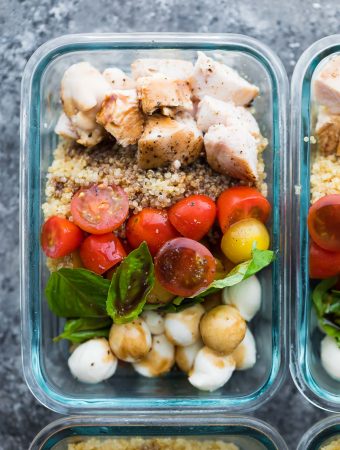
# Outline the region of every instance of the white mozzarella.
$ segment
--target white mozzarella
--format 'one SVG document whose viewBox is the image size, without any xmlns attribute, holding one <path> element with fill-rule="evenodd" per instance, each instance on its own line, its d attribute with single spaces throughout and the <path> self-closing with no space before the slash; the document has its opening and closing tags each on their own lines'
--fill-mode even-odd
<svg viewBox="0 0 340 450">
<path fill-rule="evenodd" d="M 225 304 L 229 304 L 235 306 L 239 311 L 241 315 L 246 321 L 250 321 L 255 315 L 259 310 L 261 306 L 261 296 L 262 292 L 261 285 L 257 277 L 255 275 L 250 277 L 231 287 L 224 288 L 222 296 L 222 302 Z"/>
</svg>

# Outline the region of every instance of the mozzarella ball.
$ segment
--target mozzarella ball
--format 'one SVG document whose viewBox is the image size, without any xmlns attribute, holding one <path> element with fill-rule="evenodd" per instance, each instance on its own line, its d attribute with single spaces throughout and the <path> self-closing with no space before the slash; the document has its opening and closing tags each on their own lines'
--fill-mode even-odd
<svg viewBox="0 0 340 450">
<path fill-rule="evenodd" d="M 242 317 L 247 321 L 249 321 L 253 318 L 260 308 L 261 304 L 261 284 L 256 276 L 252 276 L 233 286 L 224 288 L 222 296 L 222 300 L 223 304 L 235 306 L 239 311 Z"/>
<path fill-rule="evenodd" d="M 193 344 L 185 347 L 176 347 L 175 360 L 177 365 L 183 372 L 188 373 L 192 369 L 194 362 L 196 356 L 198 352 L 203 346 L 203 342 L 200 340 Z"/>
<path fill-rule="evenodd" d="M 208 391 L 213 391 L 223 386 L 229 380 L 235 369 L 235 362 L 232 355 L 224 356 L 217 353 L 205 346 L 198 353 L 195 359 L 193 368 L 189 377 L 189 382 L 195 387 L 201 390 Z"/>
<path fill-rule="evenodd" d="M 249 328 L 247 328 L 245 336 L 243 340 L 237 347 L 232 354 L 236 364 L 236 370 L 246 370 L 251 368 L 255 365 L 256 361 L 256 346 L 254 337 Z"/>
<path fill-rule="evenodd" d="M 144 311 L 142 315 L 142 317 L 147 325 L 151 333 L 151 334 L 156 335 L 163 334 L 165 329 L 164 317 L 159 313 L 155 311 Z"/>
<path fill-rule="evenodd" d="M 321 359 L 322 365 L 328 374 L 335 380 L 340 381 L 340 349 L 336 341 L 333 337 L 325 336 L 321 342 Z"/>
<path fill-rule="evenodd" d="M 165 317 L 165 333 L 168 339 L 174 344 L 180 346 L 187 346 L 197 342 L 200 336 L 199 331 L 199 326 L 200 320 L 205 311 L 199 303 L 180 312 L 174 313 L 168 313 Z"/>
<path fill-rule="evenodd" d="M 150 351 L 152 340 L 150 331 L 144 320 L 139 318 L 129 323 L 123 324 L 113 324 L 110 331 L 109 338 L 110 346 L 113 352 L 120 360 L 128 362 L 135 362 L 141 359 Z"/>
<path fill-rule="evenodd" d="M 200 323 L 200 328 L 202 339 L 205 345 L 217 352 L 226 355 L 232 353 L 244 338 L 246 331 L 246 323 L 236 308 L 226 305 L 221 305 L 214 308 L 204 315 Z"/>
<path fill-rule="evenodd" d="M 111 351 L 108 342 L 105 338 L 99 338 L 97 339 L 92 339 L 79 345 L 72 353 L 68 360 L 68 365 L 73 376 L 82 382 L 93 384 L 98 383 L 111 377 L 115 373 L 117 366 L 117 359 Z"/>
<path fill-rule="evenodd" d="M 133 364 L 136 371 L 140 374 L 147 377 L 156 377 L 166 373 L 171 369 L 174 364 L 175 360 L 175 349 L 174 345 L 170 342 L 164 334 L 160 334 L 162 335 L 153 336 L 152 341 L 152 345 L 151 350 L 144 358 L 137 362 Z"/>
</svg>

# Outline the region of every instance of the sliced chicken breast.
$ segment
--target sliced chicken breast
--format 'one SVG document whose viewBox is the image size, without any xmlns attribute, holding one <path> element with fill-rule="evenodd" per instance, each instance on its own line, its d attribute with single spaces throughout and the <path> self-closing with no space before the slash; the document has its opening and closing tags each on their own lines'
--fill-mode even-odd
<svg viewBox="0 0 340 450">
<path fill-rule="evenodd" d="M 191 74 L 193 70 L 193 64 L 188 61 L 177 59 L 161 59 L 148 58 L 144 59 L 138 59 L 134 61 L 131 65 L 132 75 L 135 80 L 141 77 L 151 76 L 158 73 L 162 74 L 171 78 L 187 80 Z"/>
<path fill-rule="evenodd" d="M 255 138 L 243 128 L 239 126 L 212 125 L 204 137 L 204 141 L 207 158 L 209 165 L 215 170 L 220 173 L 225 174 L 238 179 L 249 181 L 255 181 L 257 178 L 257 144 Z"/>
<path fill-rule="evenodd" d="M 105 97 L 112 91 L 112 87 L 100 72 L 90 64 L 86 62 L 71 65 L 65 72 L 61 82 L 61 98 L 63 105 L 64 112 L 69 119 L 75 132 L 78 136 L 77 142 L 82 145 L 89 147 L 93 146 L 99 143 L 105 135 L 105 131 L 96 121 L 96 115 Z"/>
<path fill-rule="evenodd" d="M 108 68 L 104 70 L 103 75 L 106 80 L 107 81 L 111 84 L 114 89 L 133 89 L 137 86 L 134 80 L 124 72 L 118 68 Z"/>
<path fill-rule="evenodd" d="M 70 66 L 65 72 L 61 82 L 61 98 L 66 115 L 70 117 L 80 111 L 85 112 L 95 108 L 99 109 L 104 98 L 112 89 L 111 85 L 97 69 L 87 62 L 82 62 Z"/>
<path fill-rule="evenodd" d="M 63 137 L 68 139 L 75 140 L 79 139 L 79 135 L 76 132 L 73 126 L 71 121 L 65 113 L 63 111 L 60 116 L 54 130 L 56 134 Z"/>
<path fill-rule="evenodd" d="M 115 90 L 103 100 L 102 106 L 97 116 L 97 122 L 103 126 L 109 133 L 115 137 L 118 143 L 125 147 L 129 145 L 136 144 L 143 131 L 144 117 L 139 108 L 139 103 L 136 90 L 132 89 L 130 90 Z"/>
<path fill-rule="evenodd" d="M 197 159 L 200 154 L 203 147 L 203 139 L 202 134 L 198 129 L 194 120 L 188 115 L 184 115 L 176 116 L 176 120 L 159 115 L 150 116 L 147 120 L 144 131 L 138 143 L 138 163 L 141 168 L 146 169 L 161 167 L 170 163 L 176 161 L 184 165 L 188 165 Z"/>
<path fill-rule="evenodd" d="M 207 56 L 202 52 L 198 52 L 198 57 L 192 74 L 189 80 L 193 93 L 195 99 L 200 100 L 206 95 L 216 98 L 223 101 L 232 101 L 235 105 L 240 106 L 248 105 L 259 93 L 258 87 L 250 83 L 240 76 L 237 71 L 221 63 L 214 60 Z"/>
<path fill-rule="evenodd" d="M 242 126 L 252 134 L 257 140 L 260 136 L 260 130 L 257 121 L 247 108 L 240 106 L 236 106 L 231 102 L 225 102 L 209 96 L 204 96 L 202 100 L 199 103 L 196 117 L 197 121 L 197 125 L 200 130 L 204 132 L 208 131 L 209 127 L 213 125 L 220 124 L 227 126 L 230 125 L 238 125 Z"/>
<path fill-rule="evenodd" d="M 137 80 L 137 87 L 138 97 L 141 101 L 141 104 L 144 114 L 151 114 L 157 110 L 167 113 L 164 115 L 172 115 L 170 110 L 173 110 L 173 114 L 181 110 L 193 111 L 193 106 L 191 100 L 191 91 L 187 81 L 170 78 L 162 74 L 157 74 L 147 77 L 142 77 Z M 165 108 L 165 112 L 161 110 Z"/>
<path fill-rule="evenodd" d="M 318 148 L 322 153 L 326 154 L 330 154 L 335 153 L 340 157 L 340 115 L 332 114 L 328 112 L 326 108 L 321 108 L 319 112 L 315 131 L 318 142 Z"/>
<path fill-rule="evenodd" d="M 322 105 L 327 106 L 330 111 L 334 113 L 340 113 L 340 54 L 330 59 L 322 69 L 317 75 L 314 81 L 314 92 L 316 100 Z"/>
</svg>

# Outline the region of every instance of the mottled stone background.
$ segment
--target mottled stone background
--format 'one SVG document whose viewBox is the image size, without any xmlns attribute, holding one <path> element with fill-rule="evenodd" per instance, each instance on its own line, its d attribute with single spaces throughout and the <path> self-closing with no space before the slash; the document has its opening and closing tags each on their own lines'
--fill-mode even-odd
<svg viewBox="0 0 340 450">
<path fill-rule="evenodd" d="M 34 436 L 40 429 L 58 416 L 38 404 L 27 388 L 22 376 L 20 349 L 18 229 L 19 127 L 20 90 L 21 75 L 27 60 L 38 46 L 52 38 L 67 33 L 90 32 L 167 31 L 244 33 L 262 40 L 276 51 L 282 59 L 290 76 L 298 57 L 311 43 L 322 37 L 339 31 L 340 9 L 338 0 L 301 1 L 295 0 L 185 0 L 141 0 L 137 1 L 95 0 L 0 0 L 0 140 L 1 148 L 0 171 L 0 273 L 1 295 L 0 324 L 0 448 L 4 450 L 26 449 Z M 289 378 L 276 397 L 256 411 L 255 415 L 266 420 L 279 430 L 293 449 L 301 435 L 316 421 L 326 415 L 305 401 L 296 390 Z"/>
</svg>

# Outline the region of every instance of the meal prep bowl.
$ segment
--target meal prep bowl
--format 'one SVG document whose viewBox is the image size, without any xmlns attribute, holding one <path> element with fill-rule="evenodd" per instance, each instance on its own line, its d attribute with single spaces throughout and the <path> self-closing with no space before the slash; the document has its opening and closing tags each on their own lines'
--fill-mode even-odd
<svg viewBox="0 0 340 450">
<path fill-rule="evenodd" d="M 124 438 L 143 437 L 147 438 L 166 437 L 177 437 L 204 440 L 218 440 L 229 443 L 233 443 L 238 446 L 240 450 L 288 450 L 284 441 L 277 431 L 267 424 L 259 420 L 248 417 L 217 417 L 213 419 L 204 419 L 198 416 L 188 416 L 184 418 L 156 417 L 142 417 L 125 419 L 118 417 L 72 417 L 55 421 L 41 431 L 32 443 L 29 450 L 66 450 L 69 443 L 77 442 L 93 438 L 106 439 L 111 437 Z"/>
<path fill-rule="evenodd" d="M 243 410 L 253 408 L 271 398 L 283 377 L 286 352 L 286 326 L 285 299 L 287 295 L 288 275 L 285 253 L 287 228 L 285 193 L 287 79 L 282 64 L 269 49 L 257 41 L 241 35 L 141 34 L 99 34 L 66 36 L 49 42 L 37 50 L 28 63 L 24 73 L 22 88 L 21 144 L 21 273 L 22 329 L 22 351 L 24 372 L 28 386 L 42 404 L 61 413 L 93 413 L 114 411 L 168 409 L 179 408 L 183 411 L 206 410 Z M 112 65 L 128 70 L 131 62 L 137 57 L 180 58 L 194 60 L 197 50 L 202 50 L 234 67 L 260 88 L 261 94 L 255 102 L 256 116 L 263 133 L 268 139 L 269 145 L 264 154 L 267 174 L 268 197 L 274 209 L 269 225 L 271 232 L 271 247 L 278 253 L 275 262 L 260 274 L 263 294 L 262 308 L 252 323 L 257 343 L 258 359 L 254 368 L 245 372 L 236 372 L 229 383 L 221 389 L 212 393 L 200 392 L 193 388 L 180 372 L 173 371 L 164 377 L 152 379 L 144 378 L 136 374 L 131 367 L 121 367 L 110 381 L 95 385 L 84 385 L 73 379 L 67 367 L 68 343 L 53 343 L 51 339 L 60 332 L 64 323 L 49 311 L 44 295 L 48 272 L 39 241 L 40 228 L 43 220 L 41 206 L 44 199 L 44 188 L 47 170 L 51 162 L 57 139 L 54 129 L 60 111 L 59 88 L 62 74 L 71 63 L 87 60 L 100 69 Z"/>
<path fill-rule="evenodd" d="M 320 359 L 320 343 L 323 333 L 318 329 L 317 318 L 312 304 L 308 265 L 309 261 L 309 238 L 307 226 L 307 218 L 310 205 L 310 176 L 311 160 L 310 156 L 311 144 L 309 138 L 313 133 L 315 122 L 311 85 L 314 74 L 330 56 L 340 52 L 340 35 L 335 35 L 320 40 L 307 49 L 298 62 L 292 80 L 291 107 L 291 159 L 293 178 L 291 191 L 293 208 L 291 242 L 291 251 L 292 263 L 295 269 L 292 273 L 292 300 L 294 306 L 291 310 L 291 335 L 292 341 L 290 366 L 292 375 L 299 390 L 307 399 L 315 405 L 330 411 L 340 412 L 340 383 L 331 378 L 322 367 Z"/>
<path fill-rule="evenodd" d="M 320 450 L 321 447 L 331 443 L 334 439 L 340 439 L 340 416 L 336 415 L 325 419 L 320 421 L 307 431 L 301 440 L 298 446 L 297 450 Z"/>
</svg>

